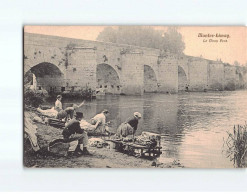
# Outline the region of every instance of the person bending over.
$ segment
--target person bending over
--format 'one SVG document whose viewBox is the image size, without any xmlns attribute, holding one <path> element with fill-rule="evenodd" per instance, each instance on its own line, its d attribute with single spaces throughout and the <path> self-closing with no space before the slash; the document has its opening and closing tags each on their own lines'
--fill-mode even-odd
<svg viewBox="0 0 247 195">
<path fill-rule="evenodd" d="M 109 132 L 108 131 L 108 127 L 106 121 L 106 117 L 108 116 L 109 112 L 108 110 L 104 109 L 103 111 L 95 116 L 91 119 L 91 123 L 92 125 L 96 125 L 98 123 L 97 127 L 95 128 L 98 129 L 99 129 L 101 133 Z"/>
<path fill-rule="evenodd" d="M 86 131 L 80 127 L 80 121 L 81 121 L 83 117 L 83 113 L 81 112 L 76 112 L 75 117 L 71 120 L 68 123 L 65 127 L 62 133 L 65 142 L 69 142 L 73 141 L 78 140 L 78 144 L 76 147 L 75 151 L 72 151 L 73 146 L 70 147 L 68 153 L 68 155 L 76 154 L 77 155 L 88 155 L 90 154 L 88 150 L 87 151 L 88 137 Z"/>
<path fill-rule="evenodd" d="M 141 114 L 139 112 L 135 112 L 133 117 L 129 118 L 123 123 L 119 126 L 117 130 L 117 134 L 116 135 L 121 138 L 126 137 L 130 135 L 133 135 L 133 139 L 136 132 L 138 126 L 138 122 L 141 118 Z"/>
<path fill-rule="evenodd" d="M 75 104 L 74 103 L 72 107 L 68 107 L 63 110 L 59 111 L 56 116 L 56 119 L 63 120 L 64 118 L 66 123 L 67 119 L 72 119 L 74 114 L 76 110 L 77 109 L 83 106 L 85 102 L 84 100 L 80 105 Z"/>
</svg>

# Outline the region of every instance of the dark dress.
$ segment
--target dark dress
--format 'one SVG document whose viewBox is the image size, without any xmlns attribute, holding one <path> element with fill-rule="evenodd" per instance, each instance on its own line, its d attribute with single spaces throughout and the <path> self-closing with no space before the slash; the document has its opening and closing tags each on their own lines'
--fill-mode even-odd
<svg viewBox="0 0 247 195">
<path fill-rule="evenodd" d="M 138 124 L 138 119 L 135 117 L 134 117 L 127 119 L 126 123 L 127 121 L 128 125 L 129 123 L 130 125 L 136 132 Z"/>
<path fill-rule="evenodd" d="M 138 123 L 138 119 L 134 117 L 127 119 L 126 122 L 122 123 L 118 128 L 117 130 L 117 134 L 115 135 L 119 136 L 120 136 L 120 135 L 125 137 L 129 135 L 134 135 L 137 129 Z"/>
</svg>

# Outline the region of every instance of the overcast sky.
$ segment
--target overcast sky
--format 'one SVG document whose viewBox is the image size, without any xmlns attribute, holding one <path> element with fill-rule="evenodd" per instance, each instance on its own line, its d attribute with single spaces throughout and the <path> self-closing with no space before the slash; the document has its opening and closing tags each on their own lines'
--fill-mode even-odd
<svg viewBox="0 0 247 195">
<path fill-rule="evenodd" d="M 182 35 L 186 46 L 184 53 L 191 56 L 201 56 L 207 59 L 215 60 L 220 59 L 224 62 L 232 64 L 237 61 L 243 64 L 247 63 L 247 32 L 246 27 L 179 27 L 178 30 Z M 104 28 L 104 26 L 25 26 L 25 32 L 57 36 L 73 38 L 88 40 L 96 40 L 98 35 Z M 229 38 L 221 37 L 198 37 L 200 32 L 204 35 L 210 34 L 210 36 L 218 34 L 223 35 L 229 35 Z M 166 31 L 167 27 L 163 26 L 154 26 L 154 28 L 158 30 L 162 30 Z M 213 42 L 209 39 L 218 40 L 218 42 Z M 228 41 L 226 42 L 220 42 L 220 39 Z"/>
</svg>

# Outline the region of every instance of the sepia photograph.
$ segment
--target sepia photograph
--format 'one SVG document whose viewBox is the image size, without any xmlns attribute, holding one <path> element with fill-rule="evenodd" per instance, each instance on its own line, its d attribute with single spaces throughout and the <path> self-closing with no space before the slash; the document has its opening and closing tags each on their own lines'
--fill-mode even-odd
<svg viewBox="0 0 247 195">
<path fill-rule="evenodd" d="M 247 28 L 243 26 L 94 26 L 38 26 L 26 25 L 23 29 L 23 166 L 27 168 L 212 168 L 247 168 L 247 162 Z"/>
</svg>

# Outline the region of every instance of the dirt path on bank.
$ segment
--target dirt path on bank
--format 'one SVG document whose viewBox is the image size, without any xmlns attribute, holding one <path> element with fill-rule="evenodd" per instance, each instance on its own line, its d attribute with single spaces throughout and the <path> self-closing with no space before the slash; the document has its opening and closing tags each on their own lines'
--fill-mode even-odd
<svg viewBox="0 0 247 195">
<path fill-rule="evenodd" d="M 40 168 L 44 167 L 47 168 L 183 168 L 183 166 L 178 163 L 173 163 L 167 164 L 157 163 L 157 166 L 152 166 L 153 161 L 144 159 L 138 158 L 110 150 L 106 148 L 94 148 L 90 147 L 89 150 L 91 152 L 92 156 L 68 157 L 58 157 L 50 156 L 45 158 L 37 156 L 29 156 L 29 161 L 26 167 Z"/>
</svg>

